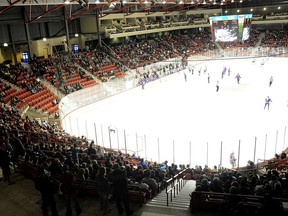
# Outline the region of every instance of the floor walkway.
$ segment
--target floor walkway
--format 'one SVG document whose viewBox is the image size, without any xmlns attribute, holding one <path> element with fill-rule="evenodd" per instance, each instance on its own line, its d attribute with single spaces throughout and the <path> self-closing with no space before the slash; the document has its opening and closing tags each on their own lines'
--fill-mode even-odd
<svg viewBox="0 0 288 216">
<path fill-rule="evenodd" d="M 0 203 L 1 215 L 10 216 L 42 216 L 41 207 L 41 200 L 40 195 L 34 187 L 34 182 L 22 175 L 16 172 L 17 173 L 13 173 L 12 178 L 16 183 L 8 186 L 6 182 L 0 181 Z M 182 196 L 187 196 L 187 194 L 184 195 L 184 188 L 183 190 L 183 194 L 180 194 L 179 197 L 175 200 L 174 204 L 167 208 L 165 205 L 157 205 L 153 204 L 157 198 L 150 201 L 145 205 L 141 207 L 137 205 L 132 206 L 134 212 L 133 216 L 177 216 L 184 216 L 193 215 L 189 212 L 187 203 L 183 204 L 184 208 L 180 206 Z M 84 197 L 80 197 L 80 204 L 83 211 L 81 216 L 100 216 L 104 214 L 100 210 L 99 202 L 96 197 L 86 196 Z M 57 197 L 57 207 L 59 216 L 65 216 L 65 202 Z M 111 203 L 110 207 L 111 211 L 107 216 L 118 216 L 117 210 L 115 204 Z M 192 181 L 187 184 L 187 189 L 186 194 L 190 190 L 189 187 L 195 187 Z M 209 216 L 213 214 L 209 214 L 200 212 L 194 215 Z M 175 206 L 180 205 L 177 207 Z"/>
</svg>

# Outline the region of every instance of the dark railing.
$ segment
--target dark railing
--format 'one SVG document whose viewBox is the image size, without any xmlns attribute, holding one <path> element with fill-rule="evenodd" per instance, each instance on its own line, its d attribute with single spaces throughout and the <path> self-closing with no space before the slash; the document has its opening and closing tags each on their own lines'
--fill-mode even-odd
<svg viewBox="0 0 288 216">
<path fill-rule="evenodd" d="M 185 180 L 186 174 L 187 169 L 184 169 L 177 174 L 171 178 L 165 181 L 166 194 L 167 206 L 169 206 L 169 193 L 170 195 L 170 202 L 172 202 L 174 197 L 175 199 L 176 195 L 178 195 L 181 190 L 185 185 L 186 184 Z"/>
</svg>

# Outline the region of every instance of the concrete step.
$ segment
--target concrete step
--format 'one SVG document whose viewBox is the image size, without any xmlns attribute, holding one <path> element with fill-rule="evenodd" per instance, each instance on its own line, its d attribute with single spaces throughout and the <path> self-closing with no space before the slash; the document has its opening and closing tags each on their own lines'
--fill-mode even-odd
<svg viewBox="0 0 288 216">
<path fill-rule="evenodd" d="M 163 207 L 172 209 L 176 209 L 181 210 L 188 211 L 190 202 L 190 198 L 189 194 L 191 194 L 193 190 L 194 191 L 196 186 L 196 182 L 193 180 L 189 180 L 178 194 L 179 195 L 175 194 L 175 198 L 174 199 L 174 194 L 172 194 L 173 198 L 172 199 L 172 203 L 170 200 L 170 195 L 169 193 L 168 200 L 168 207 L 167 204 L 167 195 L 165 190 L 163 191 L 155 197 L 147 202 L 146 206 L 159 208 L 163 208 Z"/>
</svg>

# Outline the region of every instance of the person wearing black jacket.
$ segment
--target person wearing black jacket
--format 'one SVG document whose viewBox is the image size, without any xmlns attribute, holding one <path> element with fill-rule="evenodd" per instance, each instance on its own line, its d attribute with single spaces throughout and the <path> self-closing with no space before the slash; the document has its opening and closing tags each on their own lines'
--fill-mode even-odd
<svg viewBox="0 0 288 216">
<path fill-rule="evenodd" d="M 49 173 L 45 170 L 42 168 L 40 168 L 38 172 L 38 176 L 35 180 L 35 187 L 41 194 L 42 204 L 41 209 L 42 207 L 43 216 L 48 216 L 48 208 L 50 207 L 52 215 L 53 216 L 58 216 L 55 199 L 54 196 L 54 189 L 55 187 L 49 176 Z"/>
<path fill-rule="evenodd" d="M 124 204 L 126 215 L 130 215 L 134 212 L 130 210 L 128 196 L 127 179 L 127 175 L 125 170 L 120 169 L 119 163 L 118 165 L 117 163 L 113 165 L 113 170 L 114 170 L 110 175 L 110 179 L 113 184 L 113 194 L 116 204 L 119 214 L 122 215 L 124 211 L 124 210 L 121 205 L 121 202 L 125 203 Z"/>
</svg>

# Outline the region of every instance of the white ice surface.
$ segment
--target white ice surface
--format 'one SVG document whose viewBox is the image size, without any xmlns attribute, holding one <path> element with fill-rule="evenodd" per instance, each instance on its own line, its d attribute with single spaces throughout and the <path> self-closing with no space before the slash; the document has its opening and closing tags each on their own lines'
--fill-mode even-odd
<svg viewBox="0 0 288 216">
<path fill-rule="evenodd" d="M 208 162 L 209 166 L 220 165 L 221 140 L 222 142 L 222 165 L 230 168 L 229 155 L 233 151 L 241 166 L 246 165 L 248 160 L 254 160 L 254 149 L 256 141 L 256 148 L 255 163 L 259 159 L 267 159 L 273 157 L 275 152 L 279 153 L 287 147 L 285 140 L 285 128 L 287 124 L 288 100 L 288 58 L 269 58 L 264 66 L 260 65 L 261 59 L 256 59 L 256 63 L 252 65 L 252 59 L 237 59 L 200 62 L 190 62 L 189 65 L 195 65 L 194 76 L 185 70 L 188 79 L 185 83 L 183 71 L 177 73 L 156 81 L 146 84 L 144 90 L 139 87 L 103 100 L 76 111 L 69 116 L 73 124 L 78 124 L 78 129 L 73 131 L 75 135 L 86 135 L 90 138 L 95 140 L 95 124 L 98 144 L 105 146 L 122 149 L 125 147 L 124 132 L 125 128 L 127 148 L 137 153 L 141 156 L 159 162 L 166 160 L 179 164 L 204 165 Z M 231 68 L 231 75 L 225 74 L 224 79 L 221 79 L 221 73 L 224 66 Z M 268 95 L 272 100 L 269 111 L 264 109 L 265 99 Z M 116 133 L 110 133 L 111 143 L 109 139 L 108 126 L 116 130 Z M 241 77 L 239 86 L 235 77 L 238 72 Z M 269 80 L 272 75 L 274 79 L 273 85 L 269 88 Z M 218 80 L 220 88 L 216 93 L 216 84 Z M 206 82 L 208 72 L 210 76 L 210 83 Z M 198 70 L 202 66 L 201 76 L 198 75 Z M 206 65 L 208 69 L 204 75 L 203 70 Z M 240 142 L 240 158 L 238 158 L 238 150 Z M 174 140 L 174 153 L 173 155 L 173 140 Z M 265 143 L 266 133 L 268 138 Z M 146 152 L 145 149 L 145 137 L 146 139 Z"/>
</svg>

